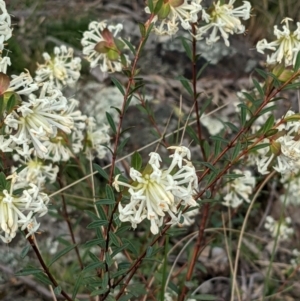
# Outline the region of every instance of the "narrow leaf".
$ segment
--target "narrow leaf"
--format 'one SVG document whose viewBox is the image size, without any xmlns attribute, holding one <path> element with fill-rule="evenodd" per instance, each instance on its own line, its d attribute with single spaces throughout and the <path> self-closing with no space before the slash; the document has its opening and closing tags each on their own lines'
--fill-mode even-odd
<svg viewBox="0 0 300 301">
<path fill-rule="evenodd" d="M 117 130 L 113 119 L 110 113 L 106 112 L 106 117 L 109 124 L 114 134 L 118 133 L 117 132 Z"/>
<path fill-rule="evenodd" d="M 59 252 L 53 257 L 51 261 L 48 265 L 48 267 L 49 267 L 60 258 L 72 250 L 78 245 L 76 244 L 77 245 L 72 245 L 67 247 Z"/>
<path fill-rule="evenodd" d="M 97 164 L 93 163 L 93 167 L 97 172 L 98 170 L 98 172 L 101 176 L 107 180 L 109 180 L 109 177 L 107 173 Z"/>
<path fill-rule="evenodd" d="M 126 95 L 125 94 L 122 84 L 114 77 L 111 77 L 111 79 L 115 86 L 118 88 L 122 95 Z"/>
</svg>

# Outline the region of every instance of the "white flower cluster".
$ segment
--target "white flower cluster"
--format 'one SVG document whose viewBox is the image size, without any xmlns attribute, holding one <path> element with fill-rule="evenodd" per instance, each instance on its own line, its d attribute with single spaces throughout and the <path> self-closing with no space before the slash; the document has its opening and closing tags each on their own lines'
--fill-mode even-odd
<svg viewBox="0 0 300 301">
<path fill-rule="evenodd" d="M 293 228 L 290 227 L 291 223 L 291 218 L 287 217 L 282 222 L 278 221 L 275 221 L 273 217 L 267 215 L 264 227 L 268 230 L 273 238 L 277 237 L 278 234 L 278 240 L 285 240 L 289 238 L 294 232 Z"/>
<path fill-rule="evenodd" d="M 89 25 L 89 30 L 84 32 L 83 37 L 81 41 L 83 48 L 83 53 L 88 61 L 89 61 L 92 68 L 97 67 L 95 66 L 100 65 L 101 71 L 106 72 L 117 72 L 121 71 L 123 67 L 127 67 L 130 63 L 129 56 L 123 53 L 123 49 L 126 49 L 126 45 L 121 38 L 116 37 L 123 28 L 123 24 L 111 25 L 107 25 L 107 21 L 105 20 L 101 22 L 92 21 Z"/>
<path fill-rule="evenodd" d="M 219 1 L 213 4 L 213 8 L 207 12 L 202 11 L 202 18 L 207 24 L 198 28 L 196 38 L 198 39 L 202 39 L 206 33 L 212 29 L 211 34 L 206 38 L 206 42 L 209 46 L 215 43 L 220 39 L 220 34 L 223 39 L 226 46 L 230 46 L 229 39 L 229 34 L 241 34 L 245 32 L 245 27 L 241 24 L 240 18 L 246 20 L 250 18 L 251 4 L 247 1 L 243 1 L 243 5 L 239 7 L 234 7 L 235 0 L 229 0 L 228 4 L 224 3 L 224 1 Z"/>
<path fill-rule="evenodd" d="M 280 195 L 280 198 L 281 202 L 286 204 L 286 205 L 290 204 L 292 205 L 299 206 L 300 204 L 300 197 L 299 199 L 300 193 L 300 181 L 299 172 L 295 173 L 291 172 L 293 173 L 287 173 L 282 175 L 280 181 L 283 185 L 284 190 L 284 194 Z"/>
<path fill-rule="evenodd" d="M 6 41 L 12 36 L 11 21 L 10 15 L 8 13 L 6 9 L 6 5 L 4 1 L 2 0 L 0 0 L 0 7 L 1 11 L 0 18 L 0 50 L 2 53 L 2 49 L 3 51 L 5 41 Z"/>
<path fill-rule="evenodd" d="M 300 122 L 294 112 L 290 110 L 286 114 L 283 119 L 286 120 L 277 127 L 280 134 L 276 135 L 279 138 L 270 140 L 271 145 L 270 148 L 266 147 L 267 148 L 260 149 L 255 158 L 258 170 L 262 174 L 269 174 L 269 167 L 273 166 L 276 171 L 282 174 L 293 172 L 298 172 L 300 165 L 300 142 L 299 138 Z M 268 139 L 264 139 L 261 143 L 265 143 L 269 141 Z M 276 121 L 280 123 L 280 120 Z M 295 117 L 295 120 L 292 119 Z"/>
<path fill-rule="evenodd" d="M 36 157 L 29 157 L 25 160 L 21 157 L 16 154 L 12 157 L 15 161 L 21 163 L 24 168 L 18 173 L 18 177 L 16 183 L 16 188 L 21 187 L 25 185 L 29 185 L 31 183 L 37 186 L 41 191 L 44 187 L 45 183 L 54 183 L 57 177 L 57 174 L 59 170 L 58 166 L 54 165 L 53 167 L 52 163 L 47 163 L 43 160 L 41 160 Z M 12 171 L 14 172 L 17 170 L 13 166 Z"/>
<path fill-rule="evenodd" d="M 297 268 L 300 264 L 300 251 L 299 251 L 296 249 L 295 248 L 292 252 L 293 257 L 290 261 L 291 264 L 293 268 Z M 299 272 L 299 269 L 298 270 Z"/>
<path fill-rule="evenodd" d="M 172 161 L 168 169 L 160 169 L 161 158 L 158 153 L 154 152 L 150 153 L 150 159 L 147 166 L 142 173 L 133 168 L 130 169 L 130 176 L 133 181 L 130 185 L 119 180 L 120 175 L 116 176 L 115 180 L 113 184 L 118 192 L 120 185 L 128 188 L 128 191 L 131 196 L 130 202 L 124 207 L 119 203 L 119 219 L 123 222 L 129 221 L 134 229 L 146 218 L 150 221 L 151 225 L 150 229 L 153 234 L 157 234 L 167 212 L 171 219 L 170 224 L 178 224 L 180 220 L 181 212 L 178 212 L 180 206 L 198 206 L 193 197 L 194 190 L 198 188 L 197 176 L 194 167 L 190 161 L 190 152 L 188 148 L 183 146 L 173 147 L 168 148 L 175 151 L 173 155 L 171 155 Z"/>
<path fill-rule="evenodd" d="M 39 83 L 47 81 L 53 82 L 56 87 L 60 89 L 67 85 L 71 87 L 76 83 L 80 76 L 81 63 L 81 59 L 78 57 L 73 58 L 73 49 L 65 46 L 54 47 L 54 57 L 51 57 L 47 52 L 43 53 L 43 57 L 46 63 L 42 64 L 38 64 L 38 68 L 36 71 L 35 81 Z"/>
<path fill-rule="evenodd" d="M 40 225 L 36 222 L 35 215 L 37 214 L 41 216 L 47 213 L 47 206 L 49 199 L 47 195 L 39 191 L 38 187 L 30 182 L 27 189 L 24 185 L 22 193 L 15 194 L 14 186 L 17 180 L 16 173 L 6 178 L 9 188 L 1 187 L 0 198 L 0 237 L 4 243 L 8 243 L 15 237 L 18 229 L 24 230 L 28 229 L 28 235 L 30 235 L 37 231 Z"/>
<path fill-rule="evenodd" d="M 286 23 L 282 26 L 282 30 L 281 32 L 275 24 L 274 29 L 274 35 L 278 38 L 275 41 L 268 43 L 266 39 L 264 39 L 258 42 L 256 47 L 258 52 L 263 54 L 266 49 L 272 50 L 273 52 L 272 54 L 267 56 L 267 64 L 273 64 L 280 63 L 283 61 L 286 66 L 294 65 L 296 60 L 297 55 L 300 50 L 300 22 L 297 22 L 297 28 L 293 33 L 289 28 L 289 22 L 294 20 L 288 18 L 284 18 L 281 23 Z"/>
<path fill-rule="evenodd" d="M 179 21 L 181 25 L 185 30 L 192 30 L 191 23 L 196 23 L 198 20 L 198 13 L 202 10 L 202 6 L 200 4 L 203 0 L 170 0 L 168 1 L 163 1 L 162 7 L 158 13 L 154 18 L 152 22 L 155 24 L 153 28 L 154 32 L 159 35 L 174 35 L 179 29 L 178 25 Z M 150 9 L 148 6 L 144 9 L 146 13 L 151 14 Z M 156 4 L 155 0 L 153 4 Z"/>
<path fill-rule="evenodd" d="M 249 197 L 252 193 L 256 183 L 255 177 L 253 177 L 251 172 L 248 170 L 243 171 L 239 170 L 233 170 L 233 173 L 242 176 L 235 179 L 227 184 L 225 189 L 226 189 L 224 198 L 224 202 L 221 203 L 224 205 L 230 207 L 235 208 L 242 204 L 245 201 L 249 203 L 250 203 L 250 201 Z"/>
</svg>

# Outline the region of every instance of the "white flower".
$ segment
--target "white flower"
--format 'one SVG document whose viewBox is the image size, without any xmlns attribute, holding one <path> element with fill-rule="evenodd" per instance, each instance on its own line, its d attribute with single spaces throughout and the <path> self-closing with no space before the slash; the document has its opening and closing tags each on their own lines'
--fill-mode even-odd
<svg viewBox="0 0 300 301">
<path fill-rule="evenodd" d="M 203 114 L 201 117 L 200 121 L 202 125 L 204 125 L 207 129 L 210 135 L 216 135 L 221 132 L 224 128 L 224 125 L 219 119 Z"/>
<path fill-rule="evenodd" d="M 82 38 L 81 43 L 83 46 L 83 53 L 86 57 L 87 60 L 91 63 L 91 67 L 93 68 L 100 64 L 100 69 L 104 72 L 112 72 L 121 71 L 123 67 L 121 60 L 122 56 L 125 61 L 125 67 L 129 65 L 130 61 L 127 55 L 122 53 L 122 51 L 126 45 L 120 38 L 117 38 L 118 33 L 123 29 L 123 25 L 119 23 L 120 24 L 114 25 L 107 25 L 107 20 L 100 22 L 93 21 L 89 25 L 89 31 L 85 31 Z"/>
<path fill-rule="evenodd" d="M 151 152 L 148 164 L 142 173 L 132 168 L 130 170 L 130 176 L 133 181 L 130 185 L 119 180 L 119 175 L 117 175 L 113 184 L 117 191 L 120 185 L 127 187 L 132 199 L 127 205 L 123 206 L 119 203 L 119 219 L 123 222 L 127 221 L 131 222 L 133 229 L 146 218 L 150 221 L 151 225 L 150 229 L 153 234 L 157 234 L 162 223 L 166 212 L 171 218 L 171 224 L 179 223 L 180 216 L 177 216 L 178 212 L 177 208 L 181 205 L 186 206 L 198 206 L 193 197 L 193 192 L 198 186 L 197 176 L 193 165 L 188 161 L 182 158 L 190 155 L 189 149 L 183 146 L 179 147 L 171 147 L 171 149 L 175 149 L 175 153 L 171 156 L 173 159 L 168 169 L 161 169 L 160 164 L 161 158 L 157 153 Z"/>
<path fill-rule="evenodd" d="M 276 123 L 281 123 L 277 126 L 278 132 L 276 140 L 272 137 L 265 139 L 261 142 L 263 143 L 267 142 L 269 138 L 270 146 L 260 150 L 254 159 L 258 167 L 258 171 L 262 174 L 269 174 L 269 168 L 272 166 L 274 170 L 282 174 L 293 172 L 296 172 L 300 167 L 300 144 L 299 137 L 300 122 L 297 120 L 298 116 L 292 111 L 288 111 L 283 118 L 278 120 Z M 295 120 L 293 120 L 293 115 L 295 115 Z"/>
<path fill-rule="evenodd" d="M 11 180 L 9 191 L 2 187 L 0 194 L 0 237 L 5 243 L 9 243 L 15 236 L 19 227 L 21 230 L 28 229 L 30 235 L 34 233 L 38 227 L 34 217 L 36 213 L 41 216 L 47 213 L 47 209 L 46 205 L 50 201 L 46 194 L 39 192 L 38 187 L 33 184 L 29 184 L 29 188 L 25 188 L 22 192 L 15 196 L 14 185 L 17 179 L 17 175 L 13 174 L 12 176 L 7 177 L 7 180 Z M 4 177 L 2 173 L 0 177 Z"/>
<path fill-rule="evenodd" d="M 48 151 L 42 142 L 54 138 L 57 134 L 58 129 L 66 134 L 70 134 L 75 122 L 71 116 L 63 116 L 62 112 L 67 110 L 68 103 L 66 98 L 62 96 L 62 93 L 58 90 L 51 87 L 50 83 L 45 83 L 38 98 L 32 94 L 29 95 L 28 101 L 23 101 L 16 111 L 12 111 L 5 119 L 5 124 L 10 128 L 14 130 L 10 137 L 17 145 L 22 145 L 24 150 L 27 144 L 32 143 L 36 152 L 38 157 L 43 158 Z"/>
<path fill-rule="evenodd" d="M 293 257 L 290 261 L 290 262 L 293 267 L 293 268 L 297 268 L 300 264 L 300 252 L 296 249 L 295 248 L 292 252 Z"/>
<path fill-rule="evenodd" d="M 266 218 L 265 227 L 270 232 L 271 236 L 275 238 L 278 234 L 278 238 L 281 240 L 285 240 L 294 233 L 294 230 L 288 226 L 292 225 L 291 224 L 291 220 L 289 217 L 285 218 L 282 222 L 276 221 L 271 216 L 267 216 Z"/>
<path fill-rule="evenodd" d="M 185 30 L 192 30 L 191 23 L 196 23 L 198 20 L 198 13 L 202 10 L 202 6 L 200 4 L 203 0 L 170 0 L 168 1 L 164 1 L 162 7 L 158 13 L 154 18 L 152 22 L 155 23 L 153 29 L 156 34 L 161 35 L 174 35 L 178 30 L 178 21 L 181 25 Z M 145 9 L 146 13 L 150 14 L 151 13 L 148 5 Z M 157 26 L 156 23 L 161 23 Z"/>
<path fill-rule="evenodd" d="M 13 150 L 12 146 L 11 148 L 12 140 L 12 139 L 6 136 L 2 135 L 0 135 L 0 148 L 1 152 L 12 152 Z"/>
<path fill-rule="evenodd" d="M 43 161 L 35 157 L 24 160 L 18 155 L 14 155 L 13 158 L 16 161 L 20 161 L 25 167 L 18 174 L 18 179 L 16 185 L 20 184 L 24 186 L 26 182 L 26 185 L 33 183 L 41 189 L 43 188 L 46 182 L 53 183 L 56 181 L 57 174 L 59 169 L 58 166 L 52 166 L 52 164 L 47 164 Z"/>
<path fill-rule="evenodd" d="M 6 9 L 6 5 L 4 1 L 2 0 L 0 2 L 0 8 L 1 12 L 0 17 L 0 51 L 2 51 L 4 47 L 4 42 L 6 41 L 12 36 L 11 21 L 10 15 L 8 13 Z"/>
<path fill-rule="evenodd" d="M 9 57 L 7 56 L 3 57 L 0 57 L 0 72 L 4 73 L 5 75 L 7 72 L 7 67 L 11 65 L 11 61 Z"/>
<path fill-rule="evenodd" d="M 281 202 L 287 204 L 285 205 L 292 204 L 296 206 L 299 206 L 300 202 L 299 194 L 300 190 L 300 180 L 299 173 L 300 169 L 298 169 L 295 173 L 291 172 L 283 174 L 280 180 L 281 183 L 283 184 L 284 192 L 281 196 L 280 194 L 280 200 Z"/>
<path fill-rule="evenodd" d="M 237 170 L 233 170 L 233 173 L 240 175 L 245 175 L 241 177 L 239 177 L 228 183 L 226 187 L 227 193 L 224 198 L 225 202 L 222 202 L 223 205 L 234 208 L 238 207 L 239 205 L 243 203 L 243 201 L 250 203 L 250 201 L 249 197 L 252 193 L 255 186 L 256 180 L 255 182 L 255 177 L 252 176 L 251 172 L 247 170 L 243 171 Z"/>
<path fill-rule="evenodd" d="M 101 159 L 102 157 L 103 159 L 107 152 L 107 148 L 102 144 L 108 144 L 110 140 L 110 138 L 108 134 L 109 128 L 110 127 L 106 125 L 101 128 L 97 128 L 94 118 L 90 117 L 85 121 L 87 122 L 86 131 L 86 142 L 85 153 L 88 159 L 93 159 L 96 157 Z"/>
<path fill-rule="evenodd" d="M 38 68 L 36 71 L 36 75 L 35 79 L 38 83 L 48 81 L 48 80 L 54 83 L 56 87 L 60 89 L 64 86 L 67 85 L 72 87 L 76 83 L 80 76 L 81 63 L 81 59 L 78 57 L 73 58 L 73 49 L 69 48 L 67 49 L 65 45 L 58 47 L 54 47 L 54 57 L 52 57 L 47 53 L 43 53 L 43 57 L 45 61 L 43 65 L 38 64 Z"/>
<path fill-rule="evenodd" d="M 267 64 L 274 64 L 284 62 L 286 66 L 294 65 L 296 60 L 297 55 L 300 50 L 300 22 L 297 22 L 297 29 L 293 32 L 290 31 L 289 26 L 289 21 L 294 21 L 289 18 L 284 18 L 281 23 L 286 23 L 282 27 L 282 31 L 279 30 L 277 26 L 274 26 L 274 35 L 278 38 L 275 41 L 268 43 L 266 39 L 264 39 L 258 42 L 256 47 L 258 52 L 263 53 L 267 49 L 274 51 L 272 54 L 267 56 Z"/>
<path fill-rule="evenodd" d="M 10 82 L 9 89 L 8 87 L 7 91 L 12 91 L 16 92 L 20 95 L 28 95 L 33 92 L 39 89 L 37 83 L 35 83 L 28 70 L 24 70 L 27 72 L 23 72 L 19 75 L 13 75 L 11 76 L 12 80 Z"/>
<path fill-rule="evenodd" d="M 220 37 L 217 31 L 219 31 L 224 41 L 226 46 L 230 46 L 229 39 L 229 34 L 240 34 L 245 32 L 245 27 L 241 24 L 240 18 L 246 20 L 250 18 L 251 3 L 247 1 L 243 1 L 244 4 L 240 7 L 234 8 L 233 3 L 234 5 L 235 0 L 230 0 L 228 4 L 223 3 L 219 0 L 218 2 L 213 4 L 214 6 L 212 10 L 207 13 L 203 10 L 203 18 L 207 24 L 198 28 L 197 32 L 196 37 L 199 40 L 203 39 L 204 34 L 208 32 L 211 28 L 212 30 L 210 36 L 206 38 L 206 44 L 211 45 L 218 41 Z"/>
<path fill-rule="evenodd" d="M 47 151 L 48 152 L 44 154 L 44 158 L 50 160 L 54 162 L 65 161 L 63 162 L 68 161 L 71 157 L 75 157 L 74 156 L 66 140 L 66 137 L 59 135 L 56 136 L 56 137 L 42 142 L 43 146 Z"/>
</svg>

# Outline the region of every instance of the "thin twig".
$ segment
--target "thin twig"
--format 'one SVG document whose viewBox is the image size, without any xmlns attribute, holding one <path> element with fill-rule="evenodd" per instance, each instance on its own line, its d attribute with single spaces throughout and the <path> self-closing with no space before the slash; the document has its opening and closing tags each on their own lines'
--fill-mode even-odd
<svg viewBox="0 0 300 301">
<path fill-rule="evenodd" d="M 268 175 L 259 186 L 249 206 L 243 222 L 238 242 L 237 249 L 234 266 L 234 270 L 232 280 L 232 282 L 231 301 L 234 301 L 234 292 L 236 288 L 236 281 L 238 265 L 243 236 L 246 228 L 247 222 L 254 204 L 258 196 L 262 189 L 265 185 L 276 173 L 276 171 L 274 171 Z"/>
</svg>

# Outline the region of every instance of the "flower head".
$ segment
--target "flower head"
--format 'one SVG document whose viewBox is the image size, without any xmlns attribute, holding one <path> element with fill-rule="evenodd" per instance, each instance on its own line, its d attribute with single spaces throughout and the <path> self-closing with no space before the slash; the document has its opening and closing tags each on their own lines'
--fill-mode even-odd
<svg viewBox="0 0 300 301">
<path fill-rule="evenodd" d="M 249 197 L 252 193 L 256 182 L 250 171 L 246 170 L 247 171 L 233 170 L 234 173 L 238 175 L 242 175 L 242 176 L 235 179 L 229 183 L 228 184 L 226 188 L 227 192 L 227 193 L 224 198 L 225 201 L 221 204 L 234 208 L 236 208 L 237 207 L 245 201 L 249 203 L 250 201 Z"/>
<path fill-rule="evenodd" d="M 233 5 L 236 0 L 230 0 L 228 4 L 226 4 L 219 0 L 218 2 L 213 4 L 213 7 L 208 13 L 203 10 L 203 18 L 207 24 L 198 28 L 196 38 L 200 40 L 203 39 L 204 34 L 208 32 L 211 28 L 212 30 L 210 36 L 206 38 L 206 44 L 211 45 L 218 41 L 220 37 L 218 33 L 219 31 L 224 41 L 226 46 L 230 46 L 229 39 L 229 34 L 240 34 L 245 32 L 245 27 L 241 24 L 240 18 L 246 20 L 250 18 L 251 3 L 247 1 L 243 1 L 243 5 L 235 8 Z"/>
<path fill-rule="evenodd" d="M 103 158 L 104 158 L 105 154 L 106 154 L 107 150 L 103 144 L 108 144 L 110 140 L 110 138 L 108 134 L 109 128 L 107 125 L 102 127 L 103 128 L 97 128 L 97 126 L 93 117 L 89 117 L 86 121 L 87 122 L 86 133 L 86 142 L 85 153 L 89 159 L 93 159 L 94 157 Z"/>
<path fill-rule="evenodd" d="M 126 186 L 131 196 L 130 202 L 124 207 L 119 203 L 119 219 L 124 222 L 127 221 L 131 222 L 133 229 L 146 218 L 150 220 L 151 226 L 150 230 L 153 234 L 157 234 L 167 212 L 171 219 L 170 223 L 174 224 L 179 223 L 180 217 L 178 213 L 178 209 L 180 205 L 187 206 L 198 206 L 193 197 L 193 192 L 198 186 L 197 178 L 194 166 L 184 158 L 190 156 L 190 150 L 182 145 L 181 147 L 170 147 L 176 151 L 171 157 L 172 161 L 168 169 L 160 169 L 161 157 L 155 152 L 150 153 L 150 159 L 144 171 L 140 172 L 133 168 L 130 169 L 130 176 L 133 181 L 131 185 L 119 180 L 119 175 L 115 178 L 114 185 L 118 191 L 120 186 Z"/>
<path fill-rule="evenodd" d="M 273 51 L 273 53 L 267 56 L 267 64 L 274 64 L 284 62 L 286 66 L 294 65 L 296 60 L 297 55 L 300 50 L 300 22 L 297 22 L 297 29 L 292 33 L 289 27 L 289 22 L 294 20 L 288 18 L 284 18 L 281 23 L 286 23 L 282 26 L 282 30 L 281 32 L 275 24 L 274 29 L 274 35 L 278 38 L 275 41 L 268 43 L 266 39 L 264 39 L 258 42 L 256 47 L 258 52 L 263 53 L 267 49 Z"/>
<path fill-rule="evenodd" d="M 36 75 L 35 79 L 38 83 L 42 82 L 49 81 L 53 82 L 57 88 L 61 89 L 64 85 L 72 86 L 75 84 L 80 76 L 81 63 L 81 59 L 78 57 L 73 58 L 73 49 L 68 47 L 68 49 L 64 46 L 54 47 L 54 57 L 52 57 L 47 53 L 43 53 L 43 57 L 46 63 L 42 64 L 38 64 L 38 68 L 36 71 Z"/>
<path fill-rule="evenodd" d="M 100 69 L 104 72 L 112 72 L 121 71 L 124 66 L 126 67 L 131 63 L 127 55 L 123 53 L 126 45 L 121 38 L 117 38 L 118 33 L 123 29 L 123 24 L 111 25 L 107 25 L 107 21 L 98 22 L 94 21 L 89 24 L 89 30 L 84 32 L 81 42 L 83 46 L 83 53 L 86 57 L 87 60 L 91 63 L 91 67 L 93 68 L 98 65 L 100 65 Z"/>
<path fill-rule="evenodd" d="M 49 201 L 48 195 L 40 192 L 37 186 L 32 183 L 24 187 L 21 193 L 15 191 L 14 187 L 17 180 L 17 175 L 14 174 L 6 178 L 1 172 L 0 177 L 2 178 L 1 183 L 6 182 L 6 187 L 0 187 L 0 237 L 5 243 L 9 243 L 15 236 L 19 227 L 21 230 L 28 229 L 30 235 L 36 231 L 39 225 L 37 224 L 34 216 L 38 213 L 40 217 L 48 212 L 46 206 Z"/>
<path fill-rule="evenodd" d="M 153 20 L 155 24 L 153 28 L 154 32 L 159 35 L 174 35 L 178 30 L 179 21 L 183 29 L 187 30 L 191 30 L 191 23 L 196 23 L 198 19 L 198 13 L 202 10 L 202 6 L 200 4 L 203 0 L 168 0 L 163 2 L 162 6 L 158 13 Z M 148 5 L 145 9 L 146 13 L 151 13 Z M 155 5 L 158 1 L 153 1 Z M 158 25 L 156 23 L 160 24 Z"/>
<path fill-rule="evenodd" d="M 265 227 L 270 233 L 272 237 L 276 237 L 278 234 L 278 238 L 281 240 L 285 240 L 291 235 L 294 233 L 293 228 L 290 227 L 291 223 L 291 219 L 288 217 L 285 218 L 282 222 L 278 221 L 275 221 L 273 217 L 269 216 L 266 217 Z"/>
<path fill-rule="evenodd" d="M 67 100 L 58 89 L 53 88 L 51 84 L 48 82 L 44 84 L 38 97 L 33 94 L 29 95 L 28 101 L 22 101 L 18 108 L 5 117 L 5 123 L 11 131 L 11 139 L 17 144 L 22 146 L 24 151 L 28 145 L 32 143 L 38 157 L 44 158 L 48 151 L 43 142 L 56 136 L 58 130 L 63 132 L 66 134 L 70 134 L 74 126 L 74 119 L 70 116 L 63 116 L 63 112 L 67 110 L 68 106 L 68 102 Z"/>
<path fill-rule="evenodd" d="M 6 9 L 6 5 L 4 1 L 2 0 L 0 0 L 0 11 L 1 9 L 0 18 L 0 52 L 3 50 L 4 46 L 4 42 L 6 41 L 12 36 L 11 21 L 10 15 L 8 13 Z"/>
</svg>

